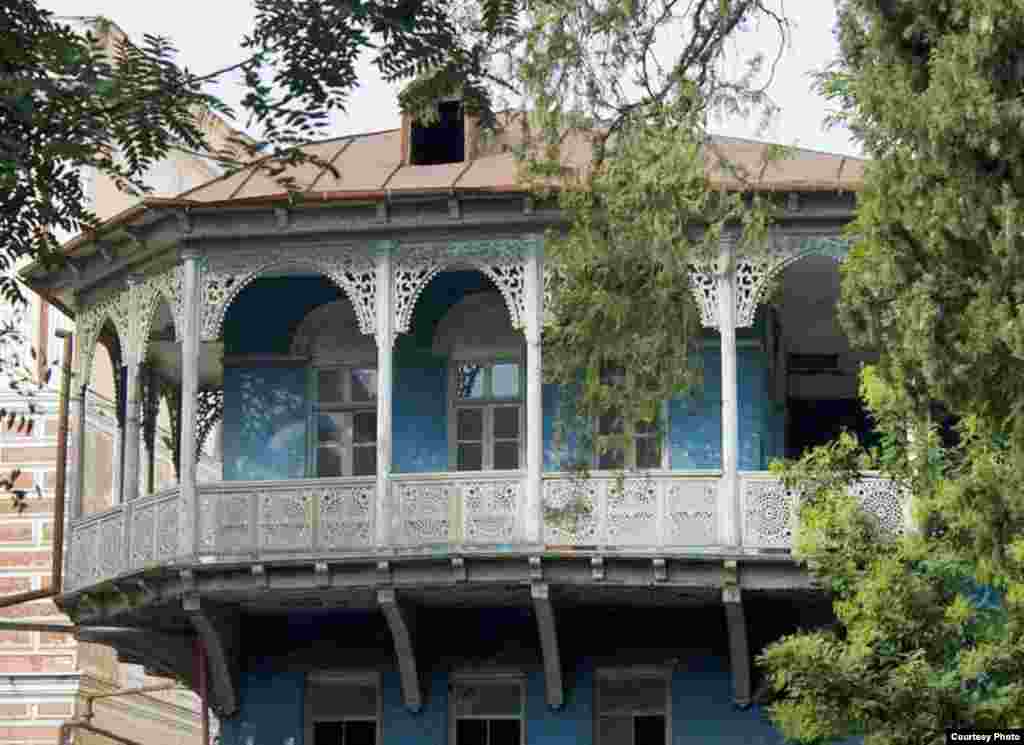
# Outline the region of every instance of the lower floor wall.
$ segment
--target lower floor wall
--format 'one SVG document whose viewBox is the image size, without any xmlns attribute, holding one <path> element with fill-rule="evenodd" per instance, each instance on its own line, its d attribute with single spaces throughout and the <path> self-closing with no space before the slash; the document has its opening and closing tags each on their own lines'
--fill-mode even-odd
<svg viewBox="0 0 1024 745">
<path fill-rule="evenodd" d="M 666 659 L 663 665 L 643 665 L 646 670 L 662 667 L 667 673 L 668 700 L 665 707 L 668 741 L 658 735 L 650 742 L 693 743 L 742 743 L 748 745 L 777 745 L 784 741 L 757 706 L 742 710 L 733 704 L 728 660 L 718 656 L 701 656 L 675 660 Z M 610 667 L 605 659 L 598 665 L 584 658 L 565 676 L 565 704 L 555 711 L 546 704 L 545 679 L 540 669 L 523 670 L 521 730 L 515 741 L 529 745 L 551 744 L 646 745 L 639 731 L 602 735 L 595 712 L 598 680 L 605 670 L 617 670 L 627 688 L 631 659 L 616 660 Z M 262 670 L 242 674 L 239 715 L 223 722 L 223 745 L 323 745 L 310 736 L 312 730 L 306 673 Z M 394 669 L 379 673 L 378 723 L 373 741 L 385 743 L 455 745 L 454 728 L 450 726 L 455 709 L 452 698 L 461 674 L 436 671 L 423 677 L 424 705 L 416 714 L 404 707 L 399 673 Z M 486 682 L 487 672 L 479 669 L 473 672 L 472 679 Z M 486 742 L 496 745 L 507 741 L 491 734 Z M 340 735 L 331 745 L 347 745 Z M 340 702 L 339 711 L 347 708 Z"/>
</svg>

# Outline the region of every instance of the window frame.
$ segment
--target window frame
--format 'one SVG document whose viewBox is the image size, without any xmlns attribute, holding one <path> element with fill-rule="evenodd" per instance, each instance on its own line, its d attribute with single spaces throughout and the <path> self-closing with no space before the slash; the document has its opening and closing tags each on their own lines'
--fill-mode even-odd
<svg viewBox="0 0 1024 745">
<path fill-rule="evenodd" d="M 624 681 L 646 679 L 660 680 L 665 685 L 665 700 L 663 714 L 665 721 L 665 745 L 671 745 L 672 738 L 672 668 L 663 666 L 597 667 L 594 672 L 593 705 L 593 725 L 594 745 L 608 745 L 601 741 L 601 721 L 602 717 L 601 698 L 601 682 L 606 681 Z M 630 718 L 645 715 L 631 712 Z"/>
<path fill-rule="evenodd" d="M 375 475 L 378 468 L 374 468 L 374 474 L 353 475 L 356 448 L 372 449 L 376 452 L 379 446 L 379 433 L 376 432 L 372 445 L 355 442 L 355 414 L 372 412 L 376 418 L 378 407 L 377 391 L 373 390 L 373 397 L 366 401 L 354 401 L 352 397 L 352 373 L 357 370 L 371 370 L 377 375 L 376 365 L 343 363 L 312 364 L 312 388 L 315 394 L 311 409 L 311 424 L 309 428 L 310 478 L 363 478 Z M 334 448 L 340 455 L 341 474 L 334 476 L 319 476 L 321 440 L 319 434 L 319 419 L 322 414 L 341 414 L 341 438 Z M 340 373 L 342 398 L 323 403 L 320 388 L 320 374 L 324 371 L 335 371 Z"/>
<path fill-rule="evenodd" d="M 457 740 L 457 727 L 459 719 L 484 720 L 518 720 L 520 724 L 520 745 L 526 745 L 527 741 L 527 704 L 526 677 L 522 672 L 501 670 L 489 673 L 480 672 L 452 673 L 449 679 L 448 712 L 448 745 L 460 745 Z M 458 716 L 456 710 L 456 692 L 459 686 L 481 686 L 507 684 L 511 682 L 517 683 L 519 691 L 520 712 L 517 717 L 505 715 Z"/>
<path fill-rule="evenodd" d="M 324 722 L 371 721 L 364 717 L 342 716 L 333 717 L 327 716 L 316 716 L 312 708 L 313 698 L 311 694 L 312 690 L 318 683 L 322 685 L 372 685 L 376 691 L 376 706 L 374 714 L 375 732 L 375 742 L 379 745 L 383 742 L 383 692 L 381 682 L 381 674 L 377 672 L 344 672 L 310 672 L 305 675 L 304 692 L 304 742 L 310 745 L 314 744 L 315 723 Z"/>
<path fill-rule="evenodd" d="M 662 401 L 659 407 L 658 419 L 650 433 L 636 433 L 636 425 L 629 422 L 624 422 L 625 431 L 628 438 L 627 446 L 623 455 L 623 470 L 645 472 L 667 470 L 671 470 L 671 449 L 669 445 L 669 405 L 668 401 Z M 659 427 L 661 431 L 661 441 L 659 445 L 659 464 L 655 467 L 648 467 L 642 468 L 636 465 L 637 461 L 637 442 L 641 439 L 656 439 Z M 592 456 L 595 471 L 616 471 L 618 468 L 601 468 L 600 463 L 600 454 L 596 439 L 601 435 L 600 424 L 600 417 L 592 417 L 591 425 L 595 438 Z"/>
<path fill-rule="evenodd" d="M 521 357 L 500 355 L 483 358 L 454 358 L 449 361 L 448 382 L 448 466 L 450 472 L 479 473 L 494 471 L 494 447 L 496 442 L 511 442 L 506 438 L 494 438 L 494 410 L 502 408 L 513 408 L 517 411 L 518 423 L 518 467 L 514 469 L 500 469 L 499 473 L 506 471 L 520 472 L 525 468 L 526 444 L 525 367 Z M 458 396 L 459 367 L 463 365 L 477 365 L 488 369 L 501 364 L 514 364 L 518 366 L 518 383 L 519 395 L 514 398 L 500 398 L 486 395 L 491 387 L 485 382 L 485 396 L 477 399 L 462 398 Z M 461 442 L 478 442 L 458 439 L 458 412 L 463 409 L 482 409 L 481 469 L 460 471 L 458 467 L 458 447 Z M 493 380 L 493 371 L 485 375 L 485 381 Z"/>
</svg>

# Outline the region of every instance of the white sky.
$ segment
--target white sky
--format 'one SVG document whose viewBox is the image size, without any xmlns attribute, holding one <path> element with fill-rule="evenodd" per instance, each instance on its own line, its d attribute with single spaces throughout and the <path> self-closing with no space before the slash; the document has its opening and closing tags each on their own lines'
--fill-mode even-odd
<svg viewBox="0 0 1024 745">
<path fill-rule="evenodd" d="M 240 41 L 251 28 L 253 13 L 250 0 L 181 0 L 159 3 L 149 0 L 40 0 L 40 5 L 60 15 L 106 15 L 133 37 L 148 33 L 169 36 L 180 50 L 179 62 L 195 72 L 203 74 L 243 59 Z M 845 130 L 823 128 L 828 104 L 811 91 L 810 72 L 823 68 L 833 57 L 837 48 L 833 34 L 834 8 L 828 0 L 789 0 L 784 8 L 793 26 L 792 42 L 779 65 L 770 94 L 781 109 L 771 126 L 759 138 L 786 144 L 856 156 L 860 152 Z M 368 63 L 360 69 L 362 85 L 351 96 L 347 112 L 335 115 L 330 136 L 388 129 L 399 126 L 397 95 L 399 87 L 386 85 Z M 738 43 L 742 51 L 761 49 L 773 54 L 776 47 L 776 34 L 766 27 L 743 35 Z M 757 137 L 756 122 L 732 121 L 713 127 L 718 133 L 742 137 Z M 216 91 L 228 104 L 236 104 L 240 98 L 240 86 L 227 82 Z"/>
</svg>

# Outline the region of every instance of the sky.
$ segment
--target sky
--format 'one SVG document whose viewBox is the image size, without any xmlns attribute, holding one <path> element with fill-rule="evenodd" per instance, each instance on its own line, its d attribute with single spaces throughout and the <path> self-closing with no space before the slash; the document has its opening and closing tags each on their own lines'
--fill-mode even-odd
<svg viewBox="0 0 1024 745">
<path fill-rule="evenodd" d="M 791 42 L 780 63 L 769 93 L 781 110 L 767 130 L 757 132 L 757 121 L 729 120 L 712 126 L 716 133 L 740 137 L 752 137 L 788 145 L 857 156 L 859 149 L 843 128 L 825 129 L 824 120 L 830 107 L 812 91 L 810 73 L 826 66 L 836 53 L 833 3 L 826 0 L 788 0 L 783 9 L 793 25 Z M 239 42 L 252 27 L 253 14 L 251 0 L 180 0 L 160 3 L 144 0 L 42 0 L 39 5 L 59 15 L 74 16 L 106 15 L 134 38 L 146 33 L 168 36 L 180 50 L 179 63 L 197 73 L 206 73 L 239 61 L 244 55 Z M 361 86 L 351 95 L 347 111 L 337 113 L 325 137 L 390 129 L 400 126 L 396 95 L 401 85 L 390 85 L 382 81 L 368 62 L 360 67 Z M 777 44 L 776 33 L 765 24 L 764 28 L 751 30 L 736 40 L 740 53 L 761 49 L 773 54 Z M 227 81 L 214 91 L 229 104 L 238 103 L 241 89 L 236 80 Z M 236 124 L 245 129 L 244 119 Z"/>
</svg>

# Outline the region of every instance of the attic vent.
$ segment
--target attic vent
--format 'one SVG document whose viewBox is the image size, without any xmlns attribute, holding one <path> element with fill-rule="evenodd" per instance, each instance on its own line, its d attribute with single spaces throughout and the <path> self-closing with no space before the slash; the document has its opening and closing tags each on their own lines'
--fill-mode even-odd
<svg viewBox="0 0 1024 745">
<path fill-rule="evenodd" d="M 415 165 L 433 165 L 462 162 L 465 158 L 465 126 L 461 101 L 448 101 L 438 103 L 438 119 L 429 125 L 414 121 L 411 125 L 410 140 L 410 164 Z"/>
<path fill-rule="evenodd" d="M 788 368 L 790 373 L 797 374 L 840 374 L 839 354 L 790 354 L 788 360 Z"/>
</svg>

